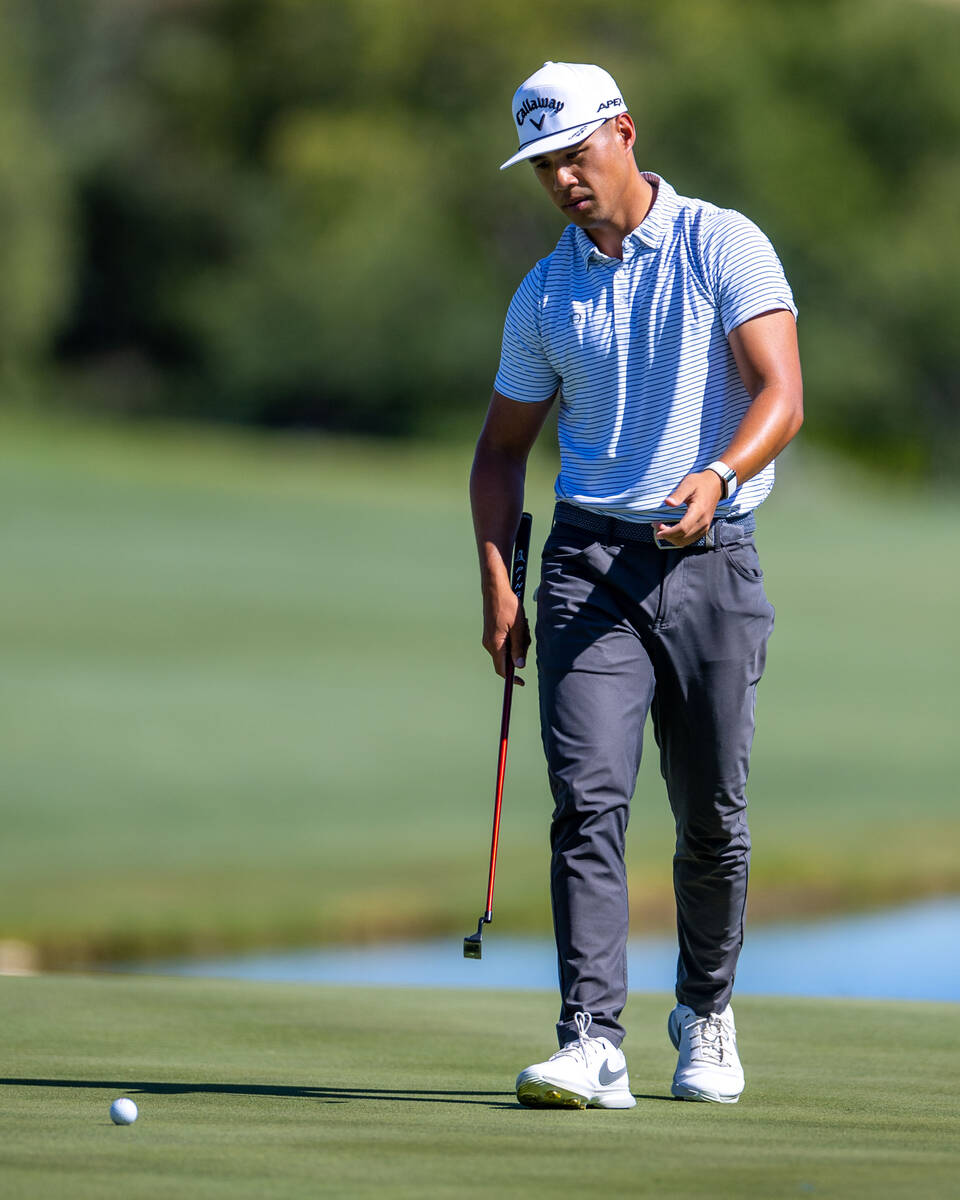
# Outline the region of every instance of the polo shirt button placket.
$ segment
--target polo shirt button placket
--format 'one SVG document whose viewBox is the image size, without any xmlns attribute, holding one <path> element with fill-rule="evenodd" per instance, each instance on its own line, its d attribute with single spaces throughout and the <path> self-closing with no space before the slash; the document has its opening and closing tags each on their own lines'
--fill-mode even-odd
<svg viewBox="0 0 960 1200">
<path fill-rule="evenodd" d="M 624 247 L 624 258 L 615 264 L 613 275 L 613 314 L 617 346 L 626 348 L 629 338 L 631 321 L 629 308 L 630 278 L 630 269 L 628 263 L 628 256 L 632 256 L 632 248 L 625 242 Z"/>
</svg>

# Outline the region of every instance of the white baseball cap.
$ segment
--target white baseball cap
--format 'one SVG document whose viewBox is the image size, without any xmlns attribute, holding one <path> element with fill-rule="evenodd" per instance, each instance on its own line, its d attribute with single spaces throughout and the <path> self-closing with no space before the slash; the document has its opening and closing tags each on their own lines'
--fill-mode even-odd
<svg viewBox="0 0 960 1200">
<path fill-rule="evenodd" d="M 518 152 L 501 165 L 502 170 L 522 160 L 577 144 L 594 132 L 608 118 L 628 110 L 616 83 L 608 72 L 595 65 L 549 61 L 520 85 L 513 98 L 513 116 L 520 143 Z"/>
</svg>

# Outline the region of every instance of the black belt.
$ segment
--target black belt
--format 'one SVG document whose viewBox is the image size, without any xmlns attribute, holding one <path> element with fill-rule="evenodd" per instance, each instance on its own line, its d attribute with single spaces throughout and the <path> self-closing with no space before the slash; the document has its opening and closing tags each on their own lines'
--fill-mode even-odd
<svg viewBox="0 0 960 1200">
<path fill-rule="evenodd" d="M 577 527 L 600 535 L 605 542 L 634 541 L 654 545 L 663 550 L 678 549 L 668 543 L 656 541 L 653 531 L 653 523 L 637 521 L 628 521 L 603 515 L 563 502 L 558 502 L 555 507 L 554 522 Z M 708 532 L 702 537 L 688 546 L 680 549 L 711 548 L 730 542 L 741 540 L 755 531 L 756 525 L 753 511 L 739 516 L 714 520 Z"/>
</svg>

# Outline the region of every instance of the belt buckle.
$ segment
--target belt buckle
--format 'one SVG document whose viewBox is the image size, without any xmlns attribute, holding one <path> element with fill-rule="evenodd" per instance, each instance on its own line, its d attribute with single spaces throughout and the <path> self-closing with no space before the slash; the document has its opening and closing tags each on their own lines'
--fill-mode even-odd
<svg viewBox="0 0 960 1200">
<path fill-rule="evenodd" d="M 656 532 L 656 525 L 664 522 L 651 523 L 651 530 L 655 547 L 662 551 L 668 551 L 681 549 L 668 542 L 661 542 L 658 538 Z M 679 521 L 669 523 L 671 528 L 679 523 Z"/>
<path fill-rule="evenodd" d="M 702 538 L 688 547 L 678 547 L 668 542 L 661 542 L 657 537 L 655 530 L 655 525 L 651 524 L 651 530 L 653 534 L 653 541 L 656 548 L 662 551 L 688 549 L 702 545 L 704 549 L 713 549 L 718 545 L 716 524 L 712 523 Z M 671 522 L 671 527 L 680 522 Z"/>
</svg>

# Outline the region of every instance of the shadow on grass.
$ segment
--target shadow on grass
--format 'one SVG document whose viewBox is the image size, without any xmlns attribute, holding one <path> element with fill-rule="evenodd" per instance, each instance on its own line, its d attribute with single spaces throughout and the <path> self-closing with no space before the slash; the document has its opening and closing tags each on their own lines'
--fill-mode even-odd
<svg viewBox="0 0 960 1200">
<path fill-rule="evenodd" d="M 495 1091 L 460 1091 L 326 1087 L 318 1086 L 249 1085 L 245 1084 L 153 1082 L 122 1080 L 84 1080 L 5 1077 L 0 1079 L 0 1086 L 94 1089 L 109 1090 L 120 1094 L 137 1095 L 224 1094 L 309 1099 L 330 1103 L 341 1103 L 353 1100 L 371 1100 L 445 1104 L 468 1104 L 503 1109 L 522 1109 L 511 1093 Z M 635 1094 L 638 1100 L 676 1102 L 670 1095 Z"/>
<path fill-rule="evenodd" d="M 341 1103 L 350 1100 L 375 1100 L 426 1103 L 452 1103 L 480 1105 L 497 1108 L 511 1108 L 520 1107 L 510 1093 L 494 1092 L 326 1087 L 316 1086 L 255 1085 L 220 1083 L 188 1083 L 123 1080 L 86 1080 L 5 1077 L 0 1079 L 0 1086 L 99 1089 L 132 1095 L 141 1094 L 168 1095 L 193 1094 L 217 1094 L 299 1098 Z"/>
</svg>

